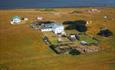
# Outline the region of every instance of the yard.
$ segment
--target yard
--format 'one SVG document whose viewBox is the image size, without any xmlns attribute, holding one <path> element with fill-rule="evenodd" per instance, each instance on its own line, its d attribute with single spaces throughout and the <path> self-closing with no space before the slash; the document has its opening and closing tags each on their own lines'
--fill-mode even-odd
<svg viewBox="0 0 115 70">
<path fill-rule="evenodd" d="M 80 37 L 80 41 L 84 41 L 88 43 L 88 44 L 97 43 L 98 43 L 98 41 L 94 39 L 93 38 L 88 36 L 89 35 L 81 35 Z"/>
</svg>

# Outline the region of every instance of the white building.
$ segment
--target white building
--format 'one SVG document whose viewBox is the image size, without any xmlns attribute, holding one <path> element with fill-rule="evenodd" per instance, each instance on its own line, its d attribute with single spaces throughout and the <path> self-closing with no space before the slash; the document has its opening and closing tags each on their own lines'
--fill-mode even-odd
<svg viewBox="0 0 115 70">
<path fill-rule="evenodd" d="M 21 17 L 17 16 L 13 16 L 15 17 L 12 17 L 11 22 L 11 24 L 19 24 L 21 21 Z"/>
<path fill-rule="evenodd" d="M 29 19 L 25 17 L 24 20 L 24 21 L 28 21 Z"/>
<path fill-rule="evenodd" d="M 45 28 L 41 29 L 42 32 L 47 31 L 52 31 L 52 28 Z"/>
<path fill-rule="evenodd" d="M 53 28 L 52 26 L 52 31 L 56 34 L 61 33 L 61 35 L 64 31 L 64 26 L 61 24 L 54 24 Z"/>
<path fill-rule="evenodd" d="M 41 25 L 41 31 L 53 31 L 55 34 L 62 33 L 60 34 L 64 33 L 64 26 L 62 24 L 58 23 L 52 23 L 48 24 L 45 24 Z"/>
<path fill-rule="evenodd" d="M 43 17 L 38 16 L 37 19 L 38 20 L 43 20 Z"/>
</svg>

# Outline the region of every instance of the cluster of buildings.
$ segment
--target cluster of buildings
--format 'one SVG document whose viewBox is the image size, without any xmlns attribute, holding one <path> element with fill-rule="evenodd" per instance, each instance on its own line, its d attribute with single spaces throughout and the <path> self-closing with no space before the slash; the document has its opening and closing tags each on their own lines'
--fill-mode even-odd
<svg viewBox="0 0 115 70">
<path fill-rule="evenodd" d="M 64 26 L 60 23 L 53 22 L 49 23 L 45 22 L 34 22 L 32 25 L 33 28 L 38 29 L 43 32 L 51 31 L 55 33 L 56 34 L 61 34 L 65 33 L 64 30 Z"/>
<path fill-rule="evenodd" d="M 85 52 L 84 51 L 84 48 L 79 47 L 78 49 L 78 47 L 73 49 L 74 48 L 72 48 L 69 46 L 75 44 L 76 46 L 76 39 L 78 44 L 79 42 L 79 45 L 85 46 L 86 45 L 98 44 L 97 40 L 92 38 L 93 37 L 89 37 L 86 35 L 82 36 L 84 35 L 72 34 L 67 35 L 65 32 L 64 27 L 65 26 L 61 23 L 54 22 L 52 21 L 40 21 L 42 20 L 43 20 L 43 17 L 37 17 L 37 20 L 41 20 L 39 21 L 36 21 L 31 24 L 32 28 L 37 29 L 35 30 L 40 30 L 42 32 L 53 32 L 56 36 L 58 40 L 58 44 L 56 45 L 51 44 L 51 43 L 48 37 L 46 36 L 45 35 L 44 40 L 49 46 L 51 48 L 58 53 L 65 53 L 65 52 L 74 54 L 75 53 L 77 54 L 81 51 Z M 67 24 L 72 25 L 69 27 L 76 27 L 74 28 L 80 32 L 85 32 L 87 31 L 87 27 L 85 26 L 87 22 L 85 21 L 73 21 L 75 22 L 71 21 L 69 21 L 64 24 Z M 23 21 L 28 21 L 28 18 L 23 18 L 19 16 L 15 16 L 13 17 L 12 17 L 10 22 L 12 23 L 10 24 L 19 24 Z M 106 28 L 102 28 L 99 34 L 98 32 L 98 35 L 101 35 L 106 37 L 112 35 L 112 33 Z M 85 51 L 89 52 L 89 50 L 87 47 L 85 50 Z M 92 48 L 91 50 L 90 48 L 90 51 L 92 51 Z M 63 35 L 66 37 L 61 36 Z M 97 49 L 95 49 L 93 50 L 94 51 Z M 88 39 L 90 40 L 85 40 Z M 96 11 L 95 9 L 94 11 Z M 80 51 L 78 51 L 79 49 Z"/>
<path fill-rule="evenodd" d="M 53 22 L 53 23 L 42 22 L 40 23 L 33 23 L 32 26 L 33 28 L 40 29 L 42 32 L 47 31 L 52 31 L 56 34 L 57 34 L 61 33 L 59 34 L 65 33 L 64 30 L 64 26 L 60 23 Z M 19 16 L 13 16 L 11 19 L 10 23 L 13 24 L 19 24 L 23 21 L 28 21 L 28 18 L 23 18 Z M 43 17 L 37 17 L 37 20 L 43 20 Z"/>
</svg>

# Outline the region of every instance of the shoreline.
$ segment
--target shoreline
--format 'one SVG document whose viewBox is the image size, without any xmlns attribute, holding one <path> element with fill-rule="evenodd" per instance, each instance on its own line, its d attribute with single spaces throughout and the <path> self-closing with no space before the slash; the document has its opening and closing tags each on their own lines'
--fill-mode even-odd
<svg viewBox="0 0 115 70">
<path fill-rule="evenodd" d="M 28 8 L 0 8 L 0 10 L 21 10 L 19 9 L 23 10 L 27 10 L 25 9 L 30 10 L 43 9 L 70 9 L 74 8 L 72 9 L 79 8 L 115 8 L 115 6 L 101 6 L 103 7 L 99 6 L 101 7 L 95 6 L 90 6 L 92 7 L 88 6 L 80 6 L 76 7 L 38 7 L 30 8 L 32 7 Z"/>
</svg>

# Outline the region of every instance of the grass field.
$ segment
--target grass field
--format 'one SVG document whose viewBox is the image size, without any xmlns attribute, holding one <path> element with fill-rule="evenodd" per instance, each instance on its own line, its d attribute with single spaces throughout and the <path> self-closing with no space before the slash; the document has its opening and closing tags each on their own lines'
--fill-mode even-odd
<svg viewBox="0 0 115 70">
<path fill-rule="evenodd" d="M 82 35 L 80 40 L 83 41 L 85 41 L 90 44 L 92 43 L 96 43 L 98 41 L 94 39 L 92 39 L 92 38 L 88 36 Z"/>
<path fill-rule="evenodd" d="M 0 70 L 115 70 L 115 27 L 115 9 L 113 8 L 98 8 L 102 11 L 99 13 L 90 13 L 84 12 L 86 13 L 72 14 L 68 14 L 68 12 L 70 12 L 74 10 L 80 10 L 91 9 L 89 8 L 76 8 L 78 9 L 72 8 L 64 9 L 63 7 L 62 9 L 58 8 L 60 9 L 55 9 L 55 11 L 43 10 L 35 9 L 37 10 L 32 9 L 28 9 L 12 10 L 0 10 Z M 109 28 L 113 33 L 113 36 L 108 38 L 101 37 L 99 36 L 95 36 L 99 39 L 100 43 L 100 46 L 105 50 L 95 53 L 85 54 L 76 56 L 66 55 L 58 55 L 53 52 L 42 40 L 42 38 L 43 34 L 39 31 L 33 30 L 34 29 L 30 28 L 30 24 L 34 19 L 34 18 L 38 16 L 43 16 L 45 20 L 56 20 L 59 22 L 61 22 L 67 20 L 78 20 L 82 19 L 90 21 L 91 19 L 92 23 L 93 24 L 88 25 L 88 29 L 87 33 L 90 34 L 96 35 L 96 34 L 101 26 L 105 26 Z M 24 17 L 28 17 L 29 19 L 28 23 L 24 24 L 16 25 L 11 25 L 9 22 L 11 17 L 17 15 Z M 109 17 L 106 19 L 103 18 L 105 15 Z M 54 13 L 59 13 L 57 14 Z"/>
</svg>

